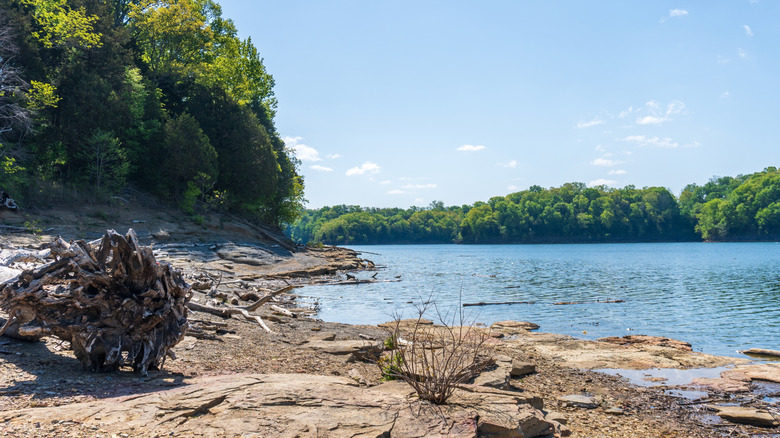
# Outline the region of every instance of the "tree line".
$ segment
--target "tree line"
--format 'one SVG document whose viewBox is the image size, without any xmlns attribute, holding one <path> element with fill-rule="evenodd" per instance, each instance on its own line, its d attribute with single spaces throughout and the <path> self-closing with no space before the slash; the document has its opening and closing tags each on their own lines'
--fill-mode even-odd
<svg viewBox="0 0 780 438">
<path fill-rule="evenodd" d="M 286 147 L 273 125 L 277 103 L 273 90 L 274 82 L 251 39 L 239 39 L 234 22 L 222 16 L 221 6 L 212 0 L 0 0 L 0 187 L 22 201 L 46 201 L 46 195 L 66 191 L 88 194 L 92 199 L 107 198 L 130 183 L 170 200 L 190 212 L 198 201 L 275 224 L 294 220 L 303 206 L 303 183 L 295 156 Z"/>
<path fill-rule="evenodd" d="M 582 183 L 569 183 L 553 188 L 533 186 L 526 190 L 469 205 L 445 207 L 442 202 L 433 202 L 428 207 L 394 208 L 369 208 L 342 205 L 305 211 L 297 221 L 288 227 L 288 233 L 294 240 L 304 243 L 355 244 L 428 243 L 548 243 L 633 242 L 714 240 L 777 240 L 780 236 L 780 172 L 772 166 L 760 172 L 734 177 L 715 177 L 703 186 L 693 184 L 687 185 L 677 199 L 667 188 L 657 187 L 636 188 L 630 185 L 623 188 L 589 187 Z"/>
</svg>

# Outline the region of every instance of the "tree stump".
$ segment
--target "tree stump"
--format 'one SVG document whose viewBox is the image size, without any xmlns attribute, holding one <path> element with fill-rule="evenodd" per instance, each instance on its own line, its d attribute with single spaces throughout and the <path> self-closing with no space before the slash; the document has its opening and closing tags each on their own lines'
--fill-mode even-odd
<svg viewBox="0 0 780 438">
<path fill-rule="evenodd" d="M 5 285 L 0 293 L 0 307 L 10 315 L 0 334 L 14 332 L 22 337 L 33 338 L 51 335 L 70 342 L 77 358 L 83 367 L 98 371 L 111 371 L 128 364 L 136 371 L 146 375 L 149 369 L 160 369 L 172 347 L 182 339 L 187 328 L 187 303 L 190 297 L 189 285 L 183 280 L 180 272 L 168 264 L 156 262 L 151 247 L 140 247 L 135 232 L 131 228 L 124 237 L 111 229 L 93 246 L 83 240 L 68 243 L 59 238 L 50 245 L 53 261 L 35 269 L 25 271 L 12 283 Z"/>
</svg>

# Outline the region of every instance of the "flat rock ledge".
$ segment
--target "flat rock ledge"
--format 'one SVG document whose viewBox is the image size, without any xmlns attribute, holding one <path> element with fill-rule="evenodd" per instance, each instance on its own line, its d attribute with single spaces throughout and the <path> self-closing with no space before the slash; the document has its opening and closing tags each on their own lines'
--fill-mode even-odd
<svg viewBox="0 0 780 438">
<path fill-rule="evenodd" d="M 554 433 L 559 425 L 545 419 L 542 412 L 528 404 L 528 400 L 505 391 L 471 386 L 456 392 L 447 406 L 431 406 L 417 400 L 408 385 L 400 382 L 390 382 L 371 388 L 361 387 L 348 377 L 293 374 L 252 374 L 208 377 L 186 386 L 165 391 L 63 406 L 5 411 L 0 414 L 0 429 L 58 423 L 78 424 L 93 430 L 110 430 L 115 434 L 125 433 L 131 436 L 220 436 L 333 437 L 414 437 L 437 436 L 460 437 L 536 437 Z"/>
</svg>

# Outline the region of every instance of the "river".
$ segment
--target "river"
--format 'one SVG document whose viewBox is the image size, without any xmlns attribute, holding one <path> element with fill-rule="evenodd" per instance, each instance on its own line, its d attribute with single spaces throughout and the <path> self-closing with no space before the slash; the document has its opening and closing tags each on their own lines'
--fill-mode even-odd
<svg viewBox="0 0 780 438">
<path fill-rule="evenodd" d="M 533 304 L 512 304 L 464 308 L 468 322 L 489 324 L 508 319 L 535 322 L 541 326 L 540 331 L 565 334 L 587 339 L 634 334 L 665 336 L 690 342 L 694 350 L 718 355 L 741 356 L 738 351 L 753 347 L 780 349 L 780 243 L 640 243 L 632 244 L 532 245 L 398 245 L 350 246 L 383 268 L 376 276 L 377 280 L 402 280 L 389 282 L 343 286 L 307 286 L 300 294 L 318 299 L 320 306 L 319 319 L 356 324 L 374 324 L 391 320 L 398 312 L 405 317 L 415 316 L 414 304 L 431 301 L 444 313 L 451 314 L 459 308 L 459 302 L 525 302 Z M 369 278 L 373 272 L 357 273 L 359 278 Z M 582 304 L 555 305 L 560 302 L 586 302 Z M 604 303 L 617 300 L 623 303 Z"/>
</svg>

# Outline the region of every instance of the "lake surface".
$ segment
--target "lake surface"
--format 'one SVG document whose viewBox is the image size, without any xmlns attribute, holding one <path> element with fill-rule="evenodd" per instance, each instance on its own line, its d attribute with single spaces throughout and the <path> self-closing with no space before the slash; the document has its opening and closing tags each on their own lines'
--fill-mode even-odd
<svg viewBox="0 0 780 438">
<path fill-rule="evenodd" d="M 386 267 L 375 276 L 379 280 L 391 280 L 400 275 L 400 282 L 337 286 L 308 286 L 299 292 L 303 295 L 316 298 L 320 304 L 319 319 L 357 324 L 375 324 L 393 319 L 394 311 L 406 317 L 416 316 L 412 303 L 434 300 L 441 311 L 456 311 L 460 303 L 521 301 L 535 303 L 464 308 L 470 321 L 488 324 L 502 320 L 524 320 L 540 324 L 540 331 L 565 334 L 587 339 L 634 334 L 665 336 L 690 342 L 695 350 L 718 355 L 741 356 L 737 351 L 754 347 L 780 350 L 780 243 L 652 243 L 642 244 L 543 245 L 400 245 L 350 246 L 378 265 Z M 554 302 L 589 301 L 585 304 L 558 305 Z M 598 300 L 624 300 L 624 303 L 594 303 Z M 359 278 L 369 278 L 373 272 L 357 273 Z"/>
</svg>

